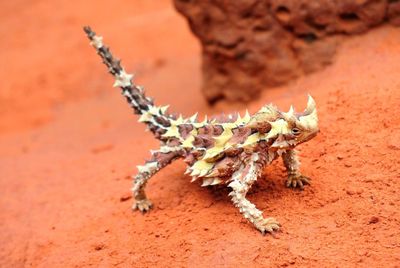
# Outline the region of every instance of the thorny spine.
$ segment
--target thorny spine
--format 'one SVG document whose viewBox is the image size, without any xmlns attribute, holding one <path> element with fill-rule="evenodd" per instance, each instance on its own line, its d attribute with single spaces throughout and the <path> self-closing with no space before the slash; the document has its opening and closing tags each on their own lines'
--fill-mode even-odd
<svg viewBox="0 0 400 268">
<path fill-rule="evenodd" d="M 88 26 L 84 26 L 84 30 L 98 54 L 102 58 L 103 62 L 107 67 L 109 72 L 116 78 L 116 82 L 113 86 L 120 86 L 122 90 L 122 93 L 136 114 L 143 114 L 144 111 L 148 111 L 155 106 L 151 98 L 145 97 L 143 87 L 132 83 L 133 75 L 127 74 L 121 64 L 121 60 L 113 57 L 112 53 L 110 51 L 109 47 L 103 45 L 102 41 L 102 37 L 96 36 L 95 32 Z M 159 116 L 155 118 L 153 122 L 148 124 L 149 129 L 157 138 L 161 138 L 161 135 L 166 132 L 166 128 L 170 126 L 169 122 L 169 118 L 175 118 L 171 115 L 166 114 L 159 110 Z"/>
</svg>

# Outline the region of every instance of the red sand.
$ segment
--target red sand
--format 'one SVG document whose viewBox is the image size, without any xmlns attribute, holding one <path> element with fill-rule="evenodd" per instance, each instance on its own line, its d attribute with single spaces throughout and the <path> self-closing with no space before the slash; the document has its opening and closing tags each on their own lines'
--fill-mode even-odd
<svg viewBox="0 0 400 268">
<path fill-rule="evenodd" d="M 302 147 L 303 172 L 313 178 L 313 184 L 302 192 L 284 188 L 284 172 L 281 162 L 267 168 L 263 179 L 254 187 L 250 197 L 267 215 L 276 217 L 284 227 L 274 235 L 262 236 L 244 220 L 228 199 L 226 190 L 205 189 L 190 183 L 182 162 L 177 162 L 153 178 L 148 187 L 149 196 L 155 202 L 155 209 L 145 215 L 130 212 L 132 199 L 127 200 L 131 183 L 130 176 L 148 155 L 148 149 L 156 148 L 157 142 L 134 117 L 117 90 L 111 89 L 112 80 L 87 42 L 80 26 L 87 23 L 104 36 L 117 56 L 123 57 L 127 70 L 137 71 L 138 79 L 159 104 L 171 104 L 173 110 L 189 115 L 197 111 L 203 114 L 246 108 L 242 105 L 220 104 L 213 109 L 207 107 L 200 93 L 200 49 L 183 19 L 175 13 L 169 1 L 116 1 L 93 1 L 78 2 L 63 1 L 3 1 L 0 5 L 0 54 L 3 67 L 0 71 L 0 190 L 0 267 L 111 267 L 155 267 L 208 267 L 290 266 L 297 267 L 400 267 L 400 75 L 400 29 L 385 26 L 345 41 L 339 50 L 334 64 L 323 71 L 301 79 L 291 85 L 267 91 L 261 98 L 247 107 L 252 111 L 271 101 L 286 109 L 293 102 L 299 110 L 305 106 L 307 91 L 314 95 L 319 108 L 321 131 L 319 136 Z"/>
</svg>

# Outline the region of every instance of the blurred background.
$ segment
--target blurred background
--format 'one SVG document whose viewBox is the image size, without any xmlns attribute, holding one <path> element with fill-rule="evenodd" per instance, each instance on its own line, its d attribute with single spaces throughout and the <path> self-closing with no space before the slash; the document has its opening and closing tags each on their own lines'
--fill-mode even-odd
<svg viewBox="0 0 400 268">
<path fill-rule="evenodd" d="M 145 81 L 151 95 L 155 80 L 163 81 L 164 87 L 156 97 L 161 102 L 170 102 L 179 106 L 179 102 L 174 103 L 174 98 L 166 98 L 176 89 L 187 89 L 179 91 L 183 98 L 190 98 L 194 92 L 198 92 L 200 72 L 199 44 L 190 32 L 184 18 L 178 15 L 171 1 L 114 1 L 111 6 L 109 1 L 86 2 L 62 1 L 21 1 L 2 3 L 2 24 L 1 31 L 2 41 L 2 57 L 5 63 L 0 73 L 1 82 L 0 93 L 1 129 L 17 129 L 43 124 L 55 116 L 61 107 L 69 102 L 93 97 L 97 98 L 110 93 L 109 85 L 112 80 L 107 74 L 97 58 L 93 54 L 81 29 L 83 25 L 90 25 L 102 35 L 118 56 L 122 58 L 127 69 L 136 74 L 139 82 Z M 182 77 L 193 77 L 189 82 Z M 201 99 L 200 93 L 196 93 L 197 98 Z M 159 73 L 160 68 L 165 70 Z M 145 78 L 151 73 L 151 77 Z"/>
</svg>

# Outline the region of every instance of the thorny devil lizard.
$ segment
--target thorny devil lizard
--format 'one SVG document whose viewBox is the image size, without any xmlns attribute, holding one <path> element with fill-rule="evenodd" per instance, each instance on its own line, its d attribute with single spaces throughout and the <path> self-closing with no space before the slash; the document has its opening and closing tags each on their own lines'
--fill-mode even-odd
<svg viewBox="0 0 400 268">
<path fill-rule="evenodd" d="M 167 112 L 168 106 L 155 106 L 152 100 L 144 95 L 143 87 L 136 85 L 132 82 L 133 75 L 126 73 L 119 60 L 113 57 L 108 47 L 103 45 L 102 37 L 95 34 L 90 27 L 83 27 L 93 46 L 115 79 L 114 87 L 120 87 L 124 96 L 136 114 L 140 115 L 139 122 L 145 123 L 148 128 L 161 143 L 161 147 L 155 151 L 151 151 L 151 158 L 143 165 L 138 167 L 139 173 L 134 177 L 133 194 L 135 200 L 132 208 L 145 212 L 152 208 L 152 203 L 146 196 L 144 189 L 149 179 L 164 167 L 182 157 L 188 166 L 186 171 L 194 180 L 202 179 L 202 186 L 225 184 L 233 190 L 229 194 L 234 204 L 247 219 L 262 233 L 271 232 L 279 229 L 280 225 L 274 218 L 264 218 L 260 210 L 245 197 L 252 185 L 261 174 L 264 167 L 280 156 L 288 172 L 287 187 L 300 188 L 309 183 L 309 178 L 301 174 L 299 170 L 299 160 L 294 148 L 298 145 L 311 139 L 319 132 L 317 112 L 314 100 L 309 96 L 307 106 L 304 112 L 296 113 L 292 106 L 288 112 L 281 112 L 272 104 L 263 106 L 258 112 L 251 116 L 246 112 L 244 118 L 237 114 L 214 119 L 205 119 L 201 122 L 197 121 L 197 114 L 189 118 L 178 117 Z"/>
</svg>

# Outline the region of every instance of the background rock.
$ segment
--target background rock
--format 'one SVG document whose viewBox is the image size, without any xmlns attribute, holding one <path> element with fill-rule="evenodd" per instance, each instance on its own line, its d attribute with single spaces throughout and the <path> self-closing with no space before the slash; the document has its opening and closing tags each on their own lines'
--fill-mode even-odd
<svg viewBox="0 0 400 268">
<path fill-rule="evenodd" d="M 361 33 L 387 20 L 396 25 L 400 25 L 400 1 L 368 0 L 345 0 L 341 1 L 321 0 L 312 1 L 304 0 L 264 0 L 260 1 L 250 0 L 232 1 L 228 4 L 226 0 L 174 0 L 177 10 L 186 17 L 193 32 L 200 39 L 203 49 L 203 91 L 208 101 L 212 103 L 222 98 L 239 101 L 248 101 L 256 97 L 262 88 L 274 86 L 287 82 L 303 74 L 315 71 L 332 62 L 339 41 L 337 37 Z"/>
</svg>

